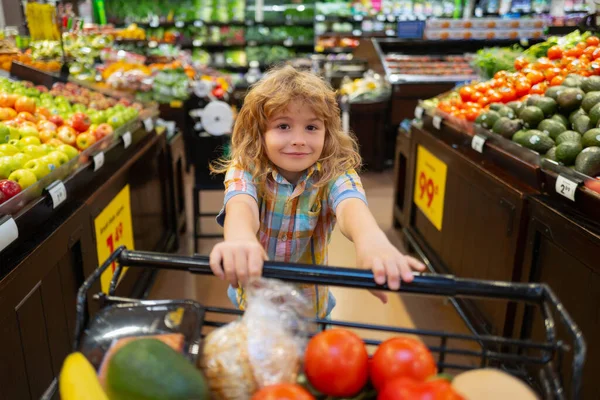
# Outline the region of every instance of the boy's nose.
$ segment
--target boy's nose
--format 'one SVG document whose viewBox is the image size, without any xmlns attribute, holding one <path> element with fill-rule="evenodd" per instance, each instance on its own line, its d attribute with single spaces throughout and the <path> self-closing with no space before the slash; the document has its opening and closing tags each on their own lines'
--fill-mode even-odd
<svg viewBox="0 0 600 400">
<path fill-rule="evenodd" d="M 292 145 L 298 146 L 302 146 L 306 144 L 306 141 L 302 132 L 295 132 L 292 137 Z"/>
</svg>

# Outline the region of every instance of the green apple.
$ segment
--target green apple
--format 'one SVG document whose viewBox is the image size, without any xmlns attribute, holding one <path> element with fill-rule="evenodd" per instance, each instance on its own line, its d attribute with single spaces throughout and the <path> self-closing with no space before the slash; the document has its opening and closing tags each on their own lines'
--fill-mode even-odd
<svg viewBox="0 0 600 400">
<path fill-rule="evenodd" d="M 13 155 L 19 152 L 19 150 L 16 146 L 9 144 L 0 144 L 0 152 L 4 153 L 6 155 Z"/>
<path fill-rule="evenodd" d="M 24 169 L 28 170 L 34 173 L 38 180 L 49 174 L 53 170 L 55 166 L 50 167 L 49 160 L 42 158 L 34 159 L 29 161 L 24 165 Z"/>
<path fill-rule="evenodd" d="M 9 178 L 7 179 L 17 182 L 21 187 L 23 191 L 28 187 L 36 183 L 37 179 L 36 175 L 31 171 L 26 169 L 18 169 L 10 174 Z"/>
<path fill-rule="evenodd" d="M 16 139 L 13 139 L 9 140 L 8 144 L 12 145 L 16 147 L 21 151 L 24 146 L 20 141 L 21 140 Z"/>
<path fill-rule="evenodd" d="M 86 106 L 82 104 L 76 104 L 72 106 L 72 109 L 75 111 L 82 112 L 86 110 Z"/>
<path fill-rule="evenodd" d="M 32 160 L 43 157 L 47 154 L 45 149 L 40 146 L 32 145 L 28 145 L 28 146 L 23 147 L 22 152 L 28 155 L 32 158 Z"/>
<path fill-rule="evenodd" d="M 19 130 L 21 137 L 21 138 L 33 136 L 39 138 L 39 131 L 35 128 L 32 126 L 25 126 L 19 129 Z"/>
<path fill-rule="evenodd" d="M 29 145 L 41 145 L 41 142 L 39 138 L 34 136 L 28 136 L 21 138 L 19 141 L 23 147 Z"/>
<path fill-rule="evenodd" d="M 21 138 L 21 136 L 20 132 L 17 128 L 11 127 L 9 127 L 9 132 L 8 137 L 6 141 L 8 142 L 10 140 L 15 139 L 17 140 Z"/>
<path fill-rule="evenodd" d="M 56 149 L 52 146 L 48 144 L 43 144 L 39 147 L 41 147 L 43 151 L 44 149 L 45 154 L 49 154 L 51 152 L 55 150 Z"/>
<path fill-rule="evenodd" d="M 4 157 L 0 157 L 0 179 L 5 179 L 9 177 L 11 173 L 20 167 L 13 158 L 13 156 L 2 156 Z"/>
<path fill-rule="evenodd" d="M 10 141 L 10 132 L 9 128 L 5 125 L 0 123 L 0 144 L 8 142 L 9 139 Z"/>
<path fill-rule="evenodd" d="M 59 167 L 69 162 L 69 157 L 65 153 L 61 151 L 56 150 L 49 153 L 47 156 L 43 157 L 51 161 L 54 166 L 58 168 Z"/>
<path fill-rule="evenodd" d="M 12 157 L 17 166 L 16 170 L 17 169 L 23 168 L 23 167 L 26 163 L 32 159 L 30 155 L 23 153 L 18 153 L 12 156 Z"/>
<path fill-rule="evenodd" d="M 79 155 L 79 151 L 74 147 L 66 144 L 59 146 L 55 149 L 67 155 L 69 159 L 70 160 L 78 156 Z"/>
</svg>

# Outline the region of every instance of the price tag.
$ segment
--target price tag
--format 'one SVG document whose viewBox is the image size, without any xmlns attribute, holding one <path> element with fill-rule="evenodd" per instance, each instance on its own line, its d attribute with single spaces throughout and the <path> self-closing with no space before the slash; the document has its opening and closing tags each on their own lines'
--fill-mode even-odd
<svg viewBox="0 0 600 400">
<path fill-rule="evenodd" d="M 131 145 L 132 141 L 132 136 L 130 132 L 125 132 L 122 136 L 125 150 L 126 149 Z"/>
<path fill-rule="evenodd" d="M 203 26 L 203 22 L 199 20 L 195 20 L 193 25 L 196 27 L 201 27 Z"/>
<path fill-rule="evenodd" d="M 153 130 L 154 128 L 154 124 L 152 118 L 148 118 L 144 120 L 144 125 L 147 132 L 149 132 Z"/>
<path fill-rule="evenodd" d="M 0 218 L 0 252 L 10 245 L 14 241 L 18 238 L 19 234 L 17 225 L 13 218 L 9 216 L 4 217 Z"/>
<path fill-rule="evenodd" d="M 478 134 L 473 137 L 472 141 L 471 146 L 474 150 L 480 153 L 483 153 L 483 148 L 487 140 L 488 139 Z"/>
<path fill-rule="evenodd" d="M 284 46 L 289 47 L 293 46 L 293 41 L 292 39 L 288 37 L 284 42 L 283 41 Z"/>
<path fill-rule="evenodd" d="M 422 107 L 418 106 L 415 109 L 415 114 L 414 114 L 417 119 L 422 119 L 424 113 L 424 109 Z"/>
<path fill-rule="evenodd" d="M 442 119 L 443 121 L 442 117 L 438 116 L 434 116 L 433 119 L 432 123 L 435 128 L 439 130 L 441 129 Z"/>
<path fill-rule="evenodd" d="M 55 209 L 67 199 L 67 192 L 63 182 L 59 180 L 55 182 L 50 186 L 47 189 L 52 199 L 53 207 Z"/>
<path fill-rule="evenodd" d="M 575 194 L 577 189 L 578 183 L 571 180 L 563 176 L 564 175 L 559 175 L 556 182 L 555 189 L 557 193 L 575 202 Z"/>
<path fill-rule="evenodd" d="M 175 27 L 179 28 L 183 28 L 185 24 L 183 21 L 178 21 L 176 22 L 175 23 Z"/>
<path fill-rule="evenodd" d="M 415 204 L 438 230 L 442 231 L 443 218 L 444 212 L 445 188 L 447 173 L 447 165 L 424 147 L 419 145 L 417 149 L 417 154 L 413 200 Z"/>
<path fill-rule="evenodd" d="M 94 172 L 98 171 L 104 164 L 105 160 L 105 157 L 104 152 L 100 152 L 93 156 Z"/>
</svg>

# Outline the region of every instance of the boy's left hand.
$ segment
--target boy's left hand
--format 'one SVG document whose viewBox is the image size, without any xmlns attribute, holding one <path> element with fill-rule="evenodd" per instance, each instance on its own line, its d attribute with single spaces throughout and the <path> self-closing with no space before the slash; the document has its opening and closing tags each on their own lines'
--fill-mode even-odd
<svg viewBox="0 0 600 400">
<path fill-rule="evenodd" d="M 379 238 L 356 244 L 357 259 L 357 263 L 359 267 L 372 270 L 374 275 L 375 283 L 382 285 L 386 283 L 391 290 L 399 290 L 401 281 L 410 282 L 414 279 L 412 271 L 425 271 L 425 264 L 412 257 L 403 254 L 386 239 Z M 387 296 L 384 292 L 378 291 L 371 291 L 372 294 L 380 299 L 383 303 L 387 303 Z"/>
</svg>

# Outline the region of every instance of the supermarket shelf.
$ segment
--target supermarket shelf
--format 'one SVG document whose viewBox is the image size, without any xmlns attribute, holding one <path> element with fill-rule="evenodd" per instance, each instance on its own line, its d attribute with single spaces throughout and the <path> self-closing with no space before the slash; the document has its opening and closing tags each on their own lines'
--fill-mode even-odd
<svg viewBox="0 0 600 400">
<path fill-rule="evenodd" d="M 215 50 L 232 48 L 236 48 L 245 47 L 247 43 L 226 44 L 228 43 L 205 43 L 203 42 L 199 43 L 195 40 L 190 42 L 189 40 L 183 43 L 181 48 L 197 48 L 211 50 Z"/>
<path fill-rule="evenodd" d="M 286 40 L 270 41 L 260 41 L 248 40 L 245 45 L 249 47 L 264 46 L 282 46 L 292 48 L 308 48 L 306 47 L 314 48 L 314 42 L 295 42 Z"/>
<path fill-rule="evenodd" d="M 320 34 L 316 34 L 315 36 L 324 37 L 340 37 L 357 38 L 361 38 L 380 37 L 382 38 L 390 36 L 384 31 L 379 31 L 377 32 L 363 32 L 359 35 L 356 35 L 352 32 L 325 32 Z"/>
<path fill-rule="evenodd" d="M 317 22 L 340 22 L 361 23 L 364 21 L 392 22 L 396 22 L 398 19 L 398 17 L 393 15 L 361 16 L 360 15 L 352 16 L 345 16 L 323 15 L 316 15 L 315 20 Z"/>
<path fill-rule="evenodd" d="M 264 21 L 260 22 L 251 20 L 246 21 L 246 26 L 262 26 L 273 27 L 284 26 L 307 27 L 314 27 L 314 21 L 312 20 L 298 21 L 294 20 L 274 21 Z"/>
<path fill-rule="evenodd" d="M 470 81 L 478 79 L 478 75 L 445 75 L 447 76 L 440 75 L 419 75 L 397 74 L 390 74 L 389 82 L 393 84 L 410 83 L 443 83 L 450 82 L 448 83 Z"/>
<path fill-rule="evenodd" d="M 328 54 L 347 53 L 351 53 L 354 51 L 355 47 L 333 47 L 331 48 L 326 48 L 321 51 L 316 52 L 318 53 L 323 54 Z"/>
</svg>

